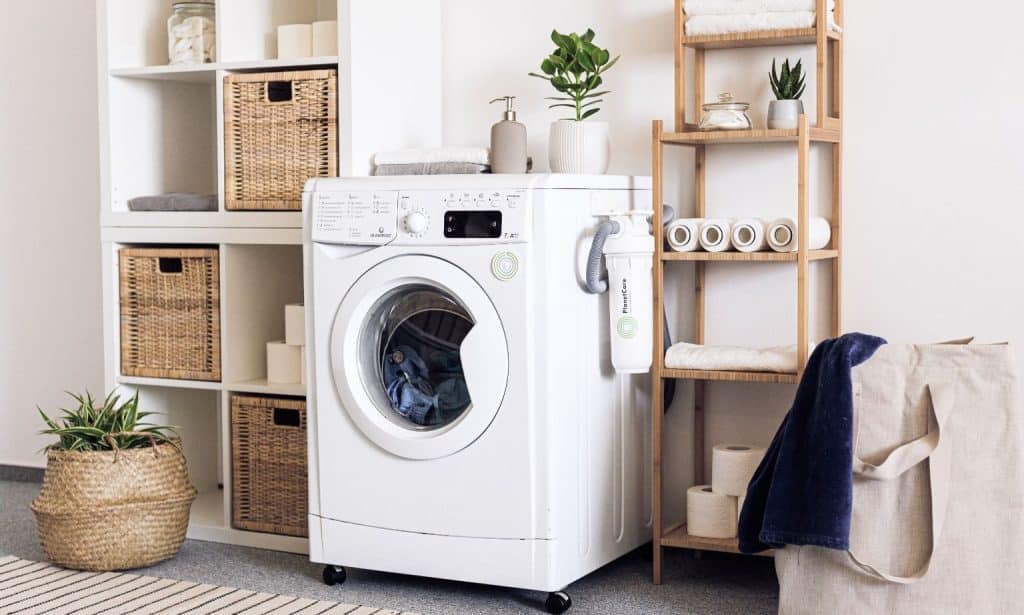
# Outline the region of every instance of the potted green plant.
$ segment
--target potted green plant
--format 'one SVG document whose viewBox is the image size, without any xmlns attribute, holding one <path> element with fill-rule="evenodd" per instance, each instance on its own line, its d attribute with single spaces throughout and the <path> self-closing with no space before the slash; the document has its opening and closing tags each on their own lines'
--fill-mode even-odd
<svg viewBox="0 0 1024 615">
<path fill-rule="evenodd" d="M 529 74 L 549 82 L 559 95 L 546 98 L 553 101 L 549 108 L 570 110 L 570 117 L 552 122 L 549 137 L 549 165 L 553 172 L 600 174 L 607 172 L 610 161 L 610 144 L 608 123 L 588 119 L 598 114 L 603 96 L 611 92 L 599 90 L 603 83 L 603 75 L 619 61 L 619 56 L 612 58 L 610 52 L 593 44 L 595 33 L 591 28 L 584 33 L 561 34 L 556 30 L 551 32 L 551 39 L 557 47 L 540 65 L 541 72 Z"/>
<path fill-rule="evenodd" d="M 87 393 L 83 396 L 71 394 L 77 405 L 54 420 L 38 409 L 46 427 L 41 433 L 57 436 L 59 441 L 45 448 L 48 460 L 41 492 L 31 504 L 43 549 L 50 560 L 63 567 L 94 571 L 108 571 L 148 566 L 174 556 L 183 542 L 188 524 L 190 506 L 197 493 L 189 481 L 186 464 L 179 440 L 171 427 L 146 424 L 141 422 L 149 413 L 139 411 L 138 393 L 126 401 L 111 393 L 100 404 Z"/>
<path fill-rule="evenodd" d="M 769 75 L 772 89 L 776 99 L 769 104 L 767 123 L 768 129 L 792 129 L 797 127 L 800 115 L 805 112 L 800 97 L 803 93 L 805 88 L 805 75 L 802 70 L 802 60 L 798 60 L 795 66 L 791 68 L 788 58 L 784 61 L 781 72 L 777 72 L 775 59 L 773 59 L 771 71 Z"/>
</svg>

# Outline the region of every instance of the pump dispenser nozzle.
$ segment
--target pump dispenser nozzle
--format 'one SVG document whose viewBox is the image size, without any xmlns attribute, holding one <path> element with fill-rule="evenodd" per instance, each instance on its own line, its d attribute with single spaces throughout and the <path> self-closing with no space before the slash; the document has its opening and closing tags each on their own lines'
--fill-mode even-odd
<svg viewBox="0 0 1024 615">
<path fill-rule="evenodd" d="M 507 121 L 516 121 L 517 115 L 514 109 L 514 104 L 515 96 L 504 96 L 490 100 L 490 105 L 500 101 L 506 101 L 506 111 L 504 112 L 503 119 Z"/>
</svg>

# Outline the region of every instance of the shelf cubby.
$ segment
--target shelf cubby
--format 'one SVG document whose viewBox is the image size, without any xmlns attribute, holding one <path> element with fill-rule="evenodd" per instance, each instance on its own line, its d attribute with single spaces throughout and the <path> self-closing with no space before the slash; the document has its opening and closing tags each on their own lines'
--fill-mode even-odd
<svg viewBox="0 0 1024 615">
<path fill-rule="evenodd" d="M 277 57 L 277 26 L 296 23 L 308 24 L 315 21 L 336 20 L 338 13 L 337 2 L 330 0 L 218 0 L 217 10 L 219 61 L 228 62 L 268 60 Z"/>
<path fill-rule="evenodd" d="M 154 81 L 114 78 L 109 81 L 109 168 L 106 179 L 109 183 L 109 207 L 111 211 L 128 211 L 128 201 L 134 197 L 172 192 L 191 192 L 216 195 L 218 185 L 216 92 L 213 84 L 175 81 Z"/>
<path fill-rule="evenodd" d="M 294 394 L 305 389 L 299 385 L 266 383 L 266 342 L 285 339 L 285 305 L 303 302 L 303 274 L 302 251 L 301 246 L 229 245 L 223 249 L 223 271 L 222 300 L 225 356 L 224 379 L 227 389 L 242 392 Z"/>
</svg>

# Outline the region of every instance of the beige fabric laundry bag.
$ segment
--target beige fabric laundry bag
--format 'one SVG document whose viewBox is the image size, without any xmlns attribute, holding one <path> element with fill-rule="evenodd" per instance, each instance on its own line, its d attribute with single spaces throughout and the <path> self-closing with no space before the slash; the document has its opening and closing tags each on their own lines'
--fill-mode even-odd
<svg viewBox="0 0 1024 615">
<path fill-rule="evenodd" d="M 1024 432 L 1014 357 L 1009 345 L 886 345 L 853 372 L 855 445 L 853 505 L 849 553 L 815 547 L 790 546 L 776 551 L 776 567 L 780 585 L 780 614 L 1004 614 L 1024 612 Z"/>
</svg>

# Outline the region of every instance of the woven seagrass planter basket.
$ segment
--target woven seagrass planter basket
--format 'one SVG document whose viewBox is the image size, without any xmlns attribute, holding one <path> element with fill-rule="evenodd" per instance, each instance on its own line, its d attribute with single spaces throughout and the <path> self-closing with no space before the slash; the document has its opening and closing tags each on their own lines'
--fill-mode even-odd
<svg viewBox="0 0 1024 615">
<path fill-rule="evenodd" d="M 43 549 L 52 562 L 67 568 L 89 571 L 107 571 L 146 567 L 173 557 L 178 551 L 185 537 L 191 504 L 197 492 L 189 482 L 186 462 L 176 443 L 115 451 L 85 451 L 75 452 L 47 449 L 48 462 L 41 492 L 32 504 Z"/>
</svg>

